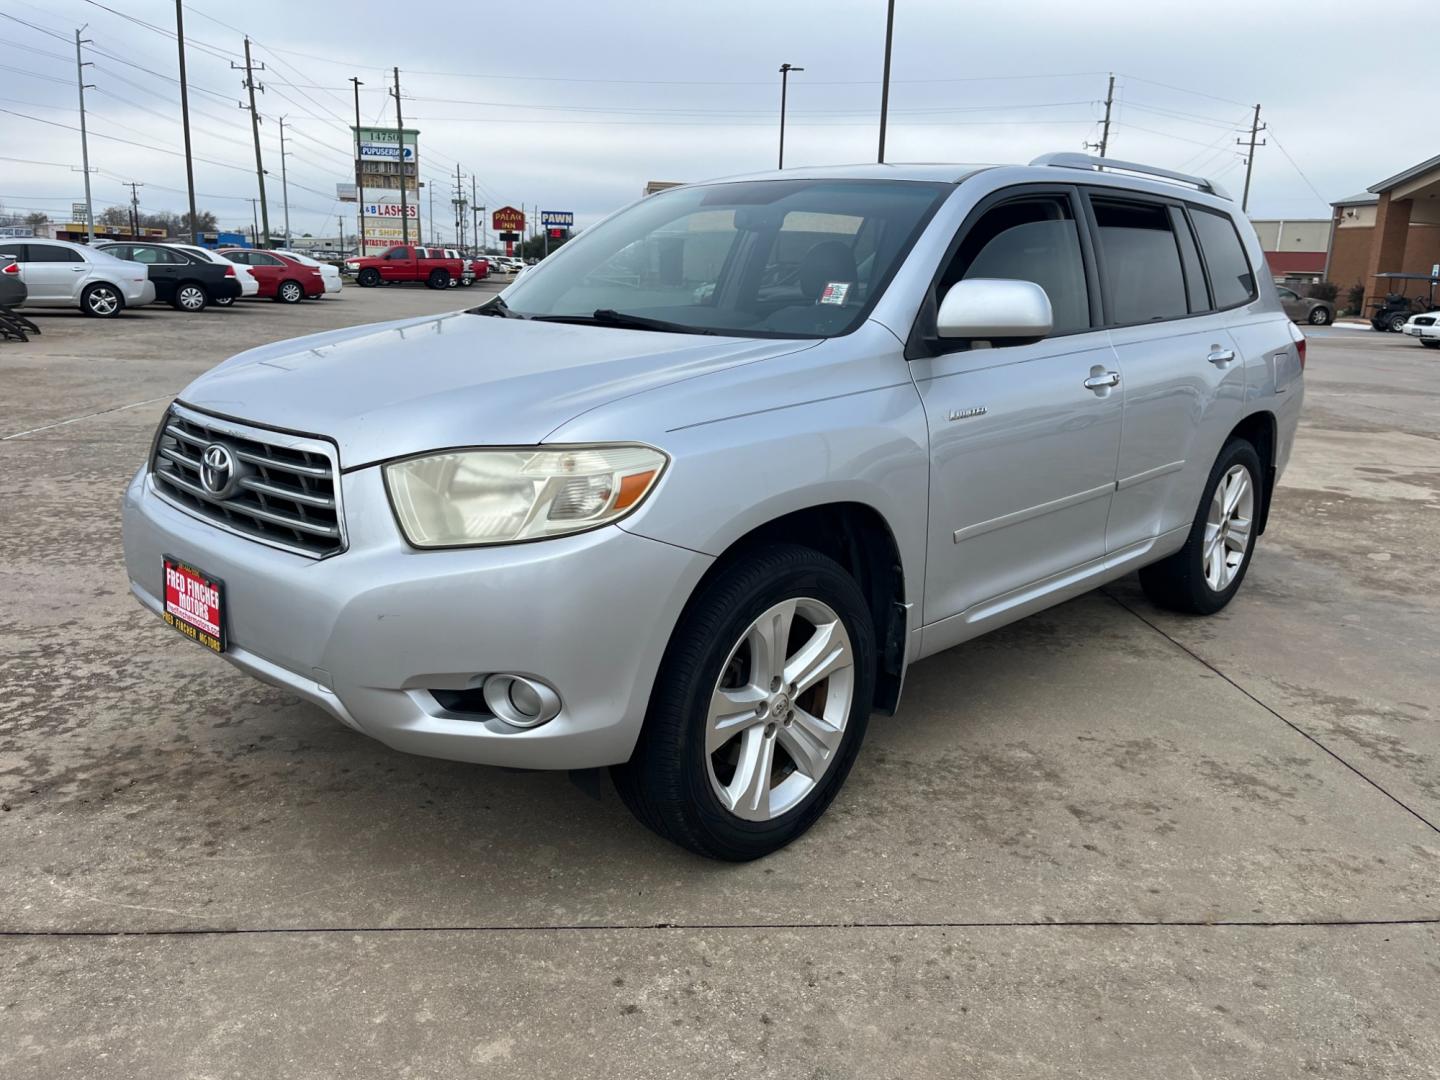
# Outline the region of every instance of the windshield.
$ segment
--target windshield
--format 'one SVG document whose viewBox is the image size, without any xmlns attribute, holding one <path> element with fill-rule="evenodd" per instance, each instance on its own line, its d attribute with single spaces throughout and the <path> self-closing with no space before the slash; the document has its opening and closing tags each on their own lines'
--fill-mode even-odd
<svg viewBox="0 0 1440 1080">
<path fill-rule="evenodd" d="M 886 180 L 773 180 L 710 185 L 658 193 L 580 235 L 504 292 L 504 310 L 510 316 L 621 323 L 616 314 L 655 321 L 651 327 L 745 336 L 826 337 L 850 332 L 866 317 L 937 205 L 954 188 L 947 184 Z"/>
</svg>

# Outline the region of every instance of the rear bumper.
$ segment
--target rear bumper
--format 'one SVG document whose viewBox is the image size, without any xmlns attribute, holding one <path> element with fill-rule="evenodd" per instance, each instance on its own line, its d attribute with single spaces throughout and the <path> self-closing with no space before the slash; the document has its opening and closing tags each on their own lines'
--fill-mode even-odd
<svg viewBox="0 0 1440 1080">
<path fill-rule="evenodd" d="M 148 279 L 141 284 L 128 286 L 124 289 L 125 303 L 127 307 L 139 307 L 154 302 L 156 298 L 156 290 L 154 282 Z"/>
<path fill-rule="evenodd" d="M 612 528 L 535 543 L 450 551 L 415 551 L 398 536 L 377 467 L 344 475 L 342 485 L 350 548 L 318 562 L 227 533 L 174 507 L 155 492 L 145 469 L 135 476 L 123 500 L 124 544 L 129 586 L 143 605 L 159 613 L 163 586 L 162 555 L 190 561 L 225 585 L 226 660 L 264 681 L 284 687 L 354 728 L 402 751 L 454 760 L 538 769 L 595 767 L 628 760 L 638 736 L 661 657 L 684 604 L 712 558 Z M 558 717 L 535 729 L 518 730 L 484 715 L 449 713 L 429 691 L 474 688 L 485 674 L 502 672 L 540 677 L 556 689 L 563 704 Z M 172 633 L 157 621 L 156 633 Z"/>
<path fill-rule="evenodd" d="M 233 299 L 242 297 L 244 293 L 241 283 L 237 279 L 225 278 L 211 288 L 212 296 L 219 299 Z"/>
</svg>

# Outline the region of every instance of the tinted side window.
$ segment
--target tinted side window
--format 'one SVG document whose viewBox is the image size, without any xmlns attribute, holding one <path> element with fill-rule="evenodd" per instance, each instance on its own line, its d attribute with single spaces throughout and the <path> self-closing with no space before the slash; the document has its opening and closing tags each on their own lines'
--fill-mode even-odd
<svg viewBox="0 0 1440 1080">
<path fill-rule="evenodd" d="M 1193 235 L 1183 213 L 1179 208 L 1171 207 L 1170 212 L 1172 226 L 1175 232 L 1180 251 L 1190 313 L 1201 313 L 1211 309 L 1208 291 L 1202 265 Z"/>
<path fill-rule="evenodd" d="M 1103 255 L 1113 321 L 1119 324 L 1134 324 L 1188 315 L 1188 305 L 1178 247 L 1165 206 L 1095 199 L 1093 203 Z"/>
<path fill-rule="evenodd" d="M 28 261 L 35 262 L 83 262 L 84 260 L 80 254 L 72 249 L 56 246 L 37 244 L 29 244 Z"/>
<path fill-rule="evenodd" d="M 4 242 L 0 244 L 0 255 L 9 255 L 14 257 L 16 261 L 26 261 L 25 244 L 17 242 Z"/>
<path fill-rule="evenodd" d="M 1068 198 L 1053 196 L 1022 198 L 987 211 L 967 233 L 940 283 L 938 294 L 940 299 L 956 281 L 972 278 L 994 278 L 1031 281 L 1042 286 L 1051 301 L 1055 333 L 1060 334 L 1089 329 L 1091 325 L 1086 279 L 1077 226 Z"/>
<path fill-rule="evenodd" d="M 281 260 L 274 256 L 266 253 L 253 251 L 248 254 L 249 264 L 253 266 L 267 266 L 276 267 L 285 265 Z"/>
<path fill-rule="evenodd" d="M 1217 308 L 1226 308 L 1247 302 L 1256 295 L 1255 278 L 1233 223 L 1226 215 L 1193 207 L 1191 213 L 1209 271 Z"/>
</svg>

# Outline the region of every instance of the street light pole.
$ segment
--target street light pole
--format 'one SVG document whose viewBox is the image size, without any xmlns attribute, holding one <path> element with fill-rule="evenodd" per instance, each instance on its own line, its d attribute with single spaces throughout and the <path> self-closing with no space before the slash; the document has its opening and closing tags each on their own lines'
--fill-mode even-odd
<svg viewBox="0 0 1440 1080">
<path fill-rule="evenodd" d="M 87 234 L 87 242 L 92 245 L 95 239 L 93 206 L 91 193 L 90 170 L 88 162 L 88 137 L 86 126 L 84 67 L 89 63 L 82 60 L 81 45 L 90 39 L 82 41 L 81 34 L 88 24 L 75 31 L 75 40 L 79 102 L 80 129 L 82 145 L 82 167 L 84 176 Z"/>
<path fill-rule="evenodd" d="M 354 87 L 355 121 L 355 168 L 357 188 L 358 228 L 358 255 L 362 257 L 366 254 L 365 227 L 365 201 L 363 179 L 363 169 L 360 118 L 359 87 L 364 84 L 356 76 L 350 79 Z"/>
<path fill-rule="evenodd" d="M 791 71 L 804 72 L 804 68 L 794 66 L 788 63 L 783 63 L 779 69 L 782 79 L 782 88 L 780 114 L 779 143 L 779 158 L 777 168 L 783 170 L 786 109 L 788 82 L 788 75 Z"/>
</svg>

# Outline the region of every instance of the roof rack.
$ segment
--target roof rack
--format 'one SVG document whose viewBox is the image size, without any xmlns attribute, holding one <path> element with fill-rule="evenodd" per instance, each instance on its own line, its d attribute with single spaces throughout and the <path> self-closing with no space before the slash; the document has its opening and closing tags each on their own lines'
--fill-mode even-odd
<svg viewBox="0 0 1440 1080">
<path fill-rule="evenodd" d="M 1159 178 L 1192 186 L 1202 192 L 1229 200 L 1231 196 L 1214 181 L 1201 177 L 1139 163 L 1069 152 L 1061 152 L 1042 155 L 1029 162 L 1033 166 L 1046 166 L 1088 170 L 1109 170 Z"/>
</svg>

